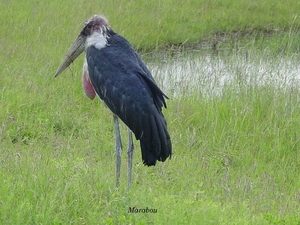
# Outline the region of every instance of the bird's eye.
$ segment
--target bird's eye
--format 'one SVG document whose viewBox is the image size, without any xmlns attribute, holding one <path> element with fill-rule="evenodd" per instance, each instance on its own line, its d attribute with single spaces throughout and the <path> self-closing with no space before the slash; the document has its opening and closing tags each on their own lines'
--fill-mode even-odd
<svg viewBox="0 0 300 225">
<path fill-rule="evenodd" d="M 84 28 L 84 35 L 86 36 L 90 35 L 92 27 L 93 26 L 89 24 L 85 26 L 87 27 Z"/>
<path fill-rule="evenodd" d="M 81 33 L 81 35 L 86 36 L 90 35 L 92 27 L 92 25 L 88 24 L 83 28 L 83 29 Z"/>
</svg>

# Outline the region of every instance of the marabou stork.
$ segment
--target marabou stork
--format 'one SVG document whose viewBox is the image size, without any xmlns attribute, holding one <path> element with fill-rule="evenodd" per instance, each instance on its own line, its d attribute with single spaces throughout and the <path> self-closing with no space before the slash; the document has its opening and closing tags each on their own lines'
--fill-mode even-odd
<svg viewBox="0 0 300 225">
<path fill-rule="evenodd" d="M 82 82 L 85 93 L 90 99 L 94 99 L 96 93 L 100 98 L 113 113 L 116 141 L 116 159 L 117 163 L 116 172 L 117 177 L 116 186 L 119 187 L 121 156 L 120 157 L 122 145 L 119 128 L 118 117 L 128 126 L 129 140 L 129 146 L 127 150 L 128 156 L 128 189 L 130 189 L 133 151 L 134 149 L 131 130 L 140 142 L 143 164 L 149 166 L 155 166 L 157 160 L 164 161 L 171 156 L 172 148 L 170 137 L 167 128 L 167 124 L 162 113 L 162 107 L 166 107 L 165 98 L 168 98 L 157 85 L 153 77 L 147 68 L 131 45 L 125 38 L 115 33 L 109 25 L 107 19 L 103 16 L 95 15 L 86 21 L 84 27 L 70 48 L 55 74 L 55 77 L 61 73 L 85 50 L 86 53 L 84 61 Z"/>
</svg>

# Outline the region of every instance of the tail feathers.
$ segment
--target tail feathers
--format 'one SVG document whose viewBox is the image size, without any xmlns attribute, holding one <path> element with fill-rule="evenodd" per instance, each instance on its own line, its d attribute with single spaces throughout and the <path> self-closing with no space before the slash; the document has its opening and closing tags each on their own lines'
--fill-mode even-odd
<svg viewBox="0 0 300 225">
<path fill-rule="evenodd" d="M 162 114 L 160 114 L 156 116 L 151 116 L 144 122 L 148 121 L 147 122 L 146 128 L 140 140 L 142 155 L 142 159 L 144 164 L 148 166 L 155 166 L 157 160 L 164 162 L 168 157 L 171 157 L 172 151 L 172 147 L 170 138 L 169 134 L 167 130 L 167 125 L 165 120 Z"/>
<path fill-rule="evenodd" d="M 157 159 L 151 150 L 147 145 L 146 142 L 141 139 L 140 142 L 141 146 L 142 156 L 143 164 L 149 166 L 155 166 L 156 164 Z"/>
</svg>

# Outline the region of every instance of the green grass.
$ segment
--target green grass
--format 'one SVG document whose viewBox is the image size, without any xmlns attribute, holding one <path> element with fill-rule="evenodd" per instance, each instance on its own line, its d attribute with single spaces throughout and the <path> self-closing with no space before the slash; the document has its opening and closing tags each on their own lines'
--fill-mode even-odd
<svg viewBox="0 0 300 225">
<path fill-rule="evenodd" d="M 0 2 L 0 16 L 2 23 L 0 34 L 0 127 L 0 224 L 300 224 L 300 190 L 299 172 L 300 94 L 296 79 L 291 87 L 284 83 L 275 85 L 271 82 L 264 85 L 246 83 L 245 78 L 277 73 L 279 59 L 291 60 L 291 65 L 295 65 L 299 56 L 299 14 L 300 4 L 296 1 L 277 3 L 273 1 L 227 1 L 132 1 L 88 2 L 84 1 L 68 2 L 55 0 L 47 3 L 34 1 L 18 2 Z M 67 50 L 80 31 L 83 22 L 94 13 L 102 13 L 108 17 L 113 28 L 132 42 L 134 46 L 144 52 L 174 45 L 193 46 L 201 47 L 197 43 L 217 44 L 214 54 L 227 65 L 225 69 L 235 76 L 234 82 L 226 83 L 221 92 L 208 94 L 204 91 L 214 75 L 219 79 L 224 69 L 216 63 L 212 72 L 204 66 L 212 62 L 200 57 L 200 66 L 192 61 L 187 65 L 178 64 L 179 69 L 186 77 L 178 83 L 170 80 L 171 88 L 158 74 L 164 74 L 172 79 L 174 68 L 165 63 L 176 59 L 176 52 L 167 52 L 154 59 L 143 55 L 151 69 L 157 65 L 156 79 L 171 98 L 164 113 L 168 123 L 174 149 L 173 158 L 150 168 L 142 166 L 139 145 L 135 142 L 136 150 L 134 156 L 133 180 L 130 192 L 126 192 L 126 126 L 121 126 L 124 145 L 120 190 L 115 190 L 115 168 L 113 120 L 110 111 L 97 101 L 90 101 L 84 96 L 80 80 L 82 60 L 78 59 L 70 69 L 54 80 L 53 75 Z M 128 213 L 129 207 L 157 209 L 157 213 Z M 261 75 L 259 70 L 251 70 L 267 60 L 266 69 Z M 240 64 L 236 57 L 247 55 L 249 63 Z M 197 77 L 190 91 L 188 75 Z M 174 90 L 179 85 L 183 85 L 178 94 Z M 194 73 L 187 73 L 186 66 Z"/>
<path fill-rule="evenodd" d="M 203 0 L 166 0 L 162 1 L 132 0 L 120 1 L 114 0 L 109 2 L 101 1 L 96 3 L 83 1 L 63 1 L 56 0 L 49 2 L 36 2 L 32 1 L 20 2 L 16 1 L 2 2 L 0 11 L 2 24 L 1 35 L 1 48 L 10 55 L 16 53 L 19 49 L 30 46 L 26 55 L 35 54 L 38 50 L 52 57 L 54 53 L 61 55 L 67 48 L 77 35 L 82 27 L 83 22 L 93 14 L 103 14 L 107 16 L 114 30 L 128 38 L 135 48 L 145 51 L 156 49 L 163 46 L 178 45 L 192 45 L 204 41 L 211 45 L 225 41 L 235 41 L 242 36 L 250 36 L 270 42 L 273 38 L 264 39 L 270 35 L 275 36 L 276 43 L 280 40 L 285 44 L 292 44 L 291 49 L 298 49 L 300 20 L 299 16 L 300 4 L 297 0 L 289 0 L 288 4 L 284 2 L 267 0 L 257 0 L 253 1 L 243 0 L 238 2 L 231 0 L 215 0 L 211 1 Z M 15 44 L 13 50 L 8 47 Z M 51 50 L 56 47 L 56 52 Z M 267 47 L 271 44 L 266 42 Z"/>
<path fill-rule="evenodd" d="M 11 108 L 18 108 L 7 103 L 1 108 L 6 111 L 0 116 L 7 119 L 2 123 L 1 142 L 1 204 L 0 219 L 8 224 L 71 224 L 150 224 L 166 223 L 183 224 L 274 224 L 278 221 L 282 224 L 297 224 L 300 220 L 298 212 L 294 209 L 299 208 L 299 182 L 298 177 L 299 159 L 299 118 L 300 114 L 298 98 L 299 91 L 288 93 L 270 88 L 257 88 L 249 89 L 245 88 L 245 92 L 235 96 L 229 89 L 222 96 L 201 100 L 177 99 L 169 102 L 169 108 L 166 112 L 174 147 L 174 155 L 172 159 L 153 168 L 146 168 L 141 164 L 138 144 L 134 159 L 134 171 L 132 189 L 126 194 L 126 157 L 123 153 L 122 177 L 120 190 L 115 190 L 114 143 L 111 115 L 97 103 L 82 100 L 78 106 L 70 103 L 75 100 L 62 98 L 58 104 L 69 101 L 70 105 L 57 110 L 55 103 L 44 102 L 18 112 L 6 113 Z M 159 211 L 155 214 L 130 214 L 127 207 L 154 208 Z"/>
</svg>

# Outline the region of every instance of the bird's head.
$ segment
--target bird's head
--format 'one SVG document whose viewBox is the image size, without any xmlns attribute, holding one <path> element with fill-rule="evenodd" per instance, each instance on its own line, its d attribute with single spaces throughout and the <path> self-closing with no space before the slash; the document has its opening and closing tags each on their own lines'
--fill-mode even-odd
<svg viewBox="0 0 300 225">
<path fill-rule="evenodd" d="M 56 72 L 54 76 L 56 77 L 57 76 L 61 73 L 79 56 L 85 49 L 88 44 L 87 41 L 89 37 L 91 37 L 94 32 L 98 32 L 103 35 L 103 32 L 107 32 L 106 31 L 109 27 L 108 20 L 103 16 L 99 15 L 95 15 L 86 21 L 84 27 L 76 39 L 71 46 L 62 62 Z"/>
</svg>

